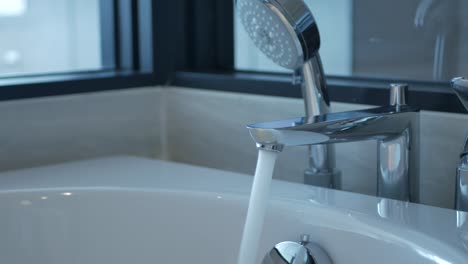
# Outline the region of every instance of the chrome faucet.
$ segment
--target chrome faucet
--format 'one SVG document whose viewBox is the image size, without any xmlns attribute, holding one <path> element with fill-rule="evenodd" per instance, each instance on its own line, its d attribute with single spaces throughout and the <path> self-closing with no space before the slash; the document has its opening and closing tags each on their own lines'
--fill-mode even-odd
<svg viewBox="0 0 468 264">
<path fill-rule="evenodd" d="M 334 143 L 373 139 L 378 139 L 378 181 L 377 192 L 379 196 L 403 200 L 419 201 L 418 189 L 419 119 L 418 110 L 406 105 L 406 97 L 407 85 L 394 85 L 391 91 L 391 106 L 362 111 L 330 114 L 330 105 L 325 77 L 319 53 L 321 39 L 317 24 L 310 10 L 303 0 L 236 0 L 239 17 L 247 33 L 259 49 L 276 64 L 295 71 L 294 83 L 302 85 L 306 118 L 254 125 L 249 127 L 251 134 L 261 148 L 279 152 L 284 146 L 309 145 L 309 168 L 305 170 L 304 182 L 309 184 L 340 189 L 341 175 L 335 167 Z"/>
<path fill-rule="evenodd" d="M 468 137 L 467 137 L 462 151 L 460 157 L 460 161 L 459 165 L 457 169 L 456 188 L 455 195 L 455 209 L 457 210 L 468 211 Z M 464 106 L 468 111 L 468 81 L 464 78 L 456 78 L 452 80 L 452 86 L 455 92 Z"/>
<path fill-rule="evenodd" d="M 378 158 L 377 171 L 377 196 L 393 199 L 415 202 L 419 202 L 419 109 L 406 105 L 406 95 L 409 87 L 405 84 L 392 84 L 390 94 L 390 105 L 366 110 L 326 114 L 273 122 L 252 124 L 248 126 L 251 135 L 259 148 L 267 150 L 280 152 L 285 146 L 318 145 L 359 141 L 374 139 L 378 141 L 377 154 Z"/>
</svg>

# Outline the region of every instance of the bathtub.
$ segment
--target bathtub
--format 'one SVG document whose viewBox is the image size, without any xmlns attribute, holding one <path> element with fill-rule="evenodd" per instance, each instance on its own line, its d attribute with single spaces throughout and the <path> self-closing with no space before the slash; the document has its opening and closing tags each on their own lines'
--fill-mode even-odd
<svg viewBox="0 0 468 264">
<path fill-rule="evenodd" d="M 74 162 L 52 166 L 0 173 L 0 263 L 69 264 L 97 263 L 101 264 L 156 263 L 198 263 L 202 264 L 236 263 L 252 180 L 251 176 L 219 170 L 135 157 L 112 157 L 102 159 Z M 309 234 L 312 241 L 318 244 L 327 252 L 334 263 L 468 263 L 468 218 L 465 213 L 444 209 L 279 181 L 274 181 L 268 210 L 262 233 L 258 262 L 276 243 L 287 240 L 298 241 L 300 234 Z"/>
</svg>

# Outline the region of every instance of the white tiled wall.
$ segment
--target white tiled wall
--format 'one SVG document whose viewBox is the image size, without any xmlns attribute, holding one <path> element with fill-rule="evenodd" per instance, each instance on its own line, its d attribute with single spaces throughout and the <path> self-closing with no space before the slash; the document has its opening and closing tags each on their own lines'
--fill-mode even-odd
<svg viewBox="0 0 468 264">
<path fill-rule="evenodd" d="M 0 171 L 61 162 L 71 160 L 113 155 L 126 154 L 170 160 L 252 174 L 256 161 L 256 147 L 245 128 L 245 124 L 302 116 L 303 104 L 301 99 L 296 99 L 198 90 L 173 87 L 159 88 L 152 87 L 126 90 L 4 102 L 0 103 L 0 118 L 2 125 L 0 132 Z M 468 115 L 431 112 L 422 112 L 421 117 L 421 170 L 422 202 L 437 206 L 452 207 L 456 164 L 464 136 L 468 129 Z M 376 143 L 372 141 L 336 145 L 337 165 L 343 174 L 343 188 L 347 190 L 371 194 L 375 193 L 376 177 Z M 274 176 L 279 179 L 302 182 L 304 169 L 307 165 L 306 148 L 290 148 L 281 153 Z M 332 105 L 334 111 L 346 111 L 370 106 L 336 103 Z"/>
</svg>

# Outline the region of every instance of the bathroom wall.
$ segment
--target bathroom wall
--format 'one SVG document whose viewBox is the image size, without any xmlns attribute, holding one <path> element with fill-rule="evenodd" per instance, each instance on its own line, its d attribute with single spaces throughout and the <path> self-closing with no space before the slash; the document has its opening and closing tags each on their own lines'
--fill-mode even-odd
<svg viewBox="0 0 468 264">
<path fill-rule="evenodd" d="M 0 132 L 0 167 L 1 171 L 111 155 L 132 155 L 170 160 L 249 174 L 253 174 L 256 161 L 256 148 L 244 126 L 250 123 L 302 116 L 303 112 L 302 99 L 297 99 L 219 92 L 173 87 L 149 87 L 135 89 L 12 101 L 0 102 L 0 119 L 3 123 Z M 456 165 L 464 136 L 468 129 L 468 115 L 431 112 L 423 112 L 421 116 L 421 167 L 422 203 L 452 208 Z M 376 143 L 372 141 L 336 145 L 337 165 L 343 175 L 343 189 L 369 194 L 375 193 L 376 179 Z M 304 169 L 307 165 L 307 148 L 289 148 L 280 155 L 274 178 L 291 181 L 302 182 Z M 334 111 L 358 109 L 371 106 L 333 103 Z"/>
<path fill-rule="evenodd" d="M 50 164 L 79 159 L 86 159 L 103 156 L 126 154 L 159 158 L 161 154 L 160 140 L 159 136 L 164 129 L 161 127 L 159 98 L 162 90 L 153 88 L 141 88 L 137 89 L 108 92 L 104 92 L 34 99 L 0 102 L 0 118 L 2 125 L 0 131 L 0 171 Z"/>
<path fill-rule="evenodd" d="M 168 158 L 176 161 L 253 174 L 256 161 L 256 148 L 245 128 L 246 124 L 262 121 L 267 121 L 303 116 L 303 103 L 301 99 L 297 99 L 207 91 L 169 87 L 166 94 L 167 110 L 167 130 Z M 468 132 L 468 114 L 453 114 L 423 111 L 421 115 L 421 153 L 420 157 L 421 185 L 421 199 L 423 203 L 445 207 L 452 207 L 455 183 L 455 171 L 465 134 Z M 343 189 L 369 194 L 375 193 L 376 183 L 376 144 L 373 140 L 368 142 L 349 143 L 336 145 L 336 154 L 337 166 L 343 174 Z M 282 153 L 276 167 L 275 178 L 299 182 L 303 181 L 303 171 L 307 164 L 307 148 L 289 148 Z M 333 103 L 333 111 L 343 111 L 364 108 L 369 106 Z"/>
</svg>

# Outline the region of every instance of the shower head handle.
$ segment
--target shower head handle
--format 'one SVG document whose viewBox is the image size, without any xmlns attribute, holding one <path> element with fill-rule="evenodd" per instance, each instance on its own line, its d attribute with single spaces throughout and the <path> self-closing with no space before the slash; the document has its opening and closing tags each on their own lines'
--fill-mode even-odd
<svg viewBox="0 0 468 264">
<path fill-rule="evenodd" d="M 306 4 L 303 0 L 267 0 L 279 8 L 281 8 L 285 16 L 289 23 L 294 29 L 305 55 L 305 61 L 313 58 L 318 51 L 320 47 L 320 36 L 316 21 L 312 13 Z"/>
</svg>

